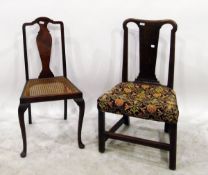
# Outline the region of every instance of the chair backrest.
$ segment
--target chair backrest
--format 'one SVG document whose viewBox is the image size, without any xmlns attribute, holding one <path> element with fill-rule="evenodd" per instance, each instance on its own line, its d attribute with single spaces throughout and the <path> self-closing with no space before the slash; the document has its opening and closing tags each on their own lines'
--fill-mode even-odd
<svg viewBox="0 0 208 175">
<path fill-rule="evenodd" d="M 50 69 L 50 62 L 52 43 L 52 38 L 47 26 L 48 26 L 48 23 L 61 25 L 60 26 L 61 35 L 62 55 L 63 70 L 63 74 L 66 78 L 66 67 L 65 48 L 64 28 L 64 25 L 62 21 L 53 21 L 53 20 L 46 17 L 40 17 L 29 23 L 24 23 L 22 27 L 23 33 L 23 37 L 24 55 L 25 65 L 26 81 L 28 81 L 29 80 L 28 65 L 27 43 L 26 32 L 26 27 L 36 25 L 34 24 L 38 24 L 40 28 L 37 36 L 36 39 L 37 46 L 41 60 L 42 66 L 42 70 L 39 75 L 39 78 L 47 78 L 54 77 L 54 76 Z"/>
<path fill-rule="evenodd" d="M 140 71 L 138 77 L 134 80 L 137 81 L 145 81 L 150 82 L 159 83 L 156 77 L 155 73 L 155 69 L 157 57 L 157 53 L 159 37 L 160 30 L 163 25 L 168 24 L 172 25 L 170 43 L 169 67 L 168 76 L 168 81 L 167 86 L 171 88 L 173 88 L 174 76 L 174 71 L 175 49 L 175 33 L 177 29 L 177 24 L 172 20 L 148 20 L 132 19 L 128 19 L 123 22 L 124 36 L 123 56 L 123 60 L 122 81 L 124 82 L 128 81 L 128 29 L 127 24 L 131 22 L 136 23 L 139 29 L 139 43 L 140 49 L 139 47 L 140 59 Z"/>
</svg>

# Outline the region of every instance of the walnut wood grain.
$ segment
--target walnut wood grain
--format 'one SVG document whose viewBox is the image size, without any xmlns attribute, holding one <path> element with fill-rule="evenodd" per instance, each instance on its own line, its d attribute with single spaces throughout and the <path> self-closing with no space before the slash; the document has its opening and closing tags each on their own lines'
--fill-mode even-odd
<svg viewBox="0 0 208 175">
<path fill-rule="evenodd" d="M 39 76 L 39 78 L 45 78 L 54 77 L 53 73 L 51 72 L 49 64 L 50 64 L 51 51 L 52 43 L 52 38 L 50 34 L 48 29 L 47 28 L 47 22 L 43 22 L 43 24 L 41 23 L 39 23 L 40 29 L 37 36 L 36 41 L 40 56 L 42 65 L 42 70 Z"/>
</svg>

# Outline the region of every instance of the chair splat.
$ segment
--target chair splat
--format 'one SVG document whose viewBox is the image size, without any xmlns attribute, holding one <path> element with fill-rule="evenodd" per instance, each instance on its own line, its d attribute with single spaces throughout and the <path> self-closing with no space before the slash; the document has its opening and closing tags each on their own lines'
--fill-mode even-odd
<svg viewBox="0 0 208 175">
<path fill-rule="evenodd" d="M 147 82 L 160 83 L 157 79 L 155 74 L 155 70 L 157 58 L 158 45 L 160 32 L 161 27 L 166 24 L 170 24 L 172 26 L 171 33 L 170 49 L 169 60 L 169 68 L 168 83 L 168 87 L 173 88 L 174 69 L 175 45 L 175 33 L 177 30 L 177 24 L 172 20 L 166 19 L 168 20 L 144 20 L 129 18 L 123 22 L 124 35 L 123 60 L 122 81 L 127 83 L 128 79 L 128 23 L 134 23 L 138 26 L 139 30 L 139 52 L 140 58 L 139 60 L 140 70 L 139 74 L 135 80 L 136 82 L 140 81 L 141 82 Z"/>
<path fill-rule="evenodd" d="M 49 67 L 50 62 L 51 52 L 52 42 L 52 38 L 47 27 L 48 22 L 44 22 L 40 21 L 39 23 L 40 29 L 37 36 L 36 41 L 37 45 L 41 60 L 42 66 L 42 71 L 40 73 L 39 78 L 44 78 L 55 77 L 50 69 L 50 65 Z"/>
<path fill-rule="evenodd" d="M 158 46 L 159 34 L 161 26 L 150 23 L 139 23 L 140 33 L 139 42 L 140 40 L 140 46 L 139 50 L 140 54 L 140 72 L 137 78 L 136 77 L 136 81 L 143 80 L 150 80 L 158 82 L 155 74 L 155 69 L 157 57 L 157 50 Z"/>
</svg>

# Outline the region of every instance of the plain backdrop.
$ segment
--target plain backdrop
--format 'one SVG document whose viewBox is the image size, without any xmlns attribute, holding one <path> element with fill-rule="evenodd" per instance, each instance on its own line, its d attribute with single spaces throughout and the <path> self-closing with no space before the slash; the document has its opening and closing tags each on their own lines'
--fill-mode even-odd
<svg viewBox="0 0 208 175">
<path fill-rule="evenodd" d="M 1 113 L 10 113 L 12 117 L 17 117 L 17 111 L 20 97 L 25 81 L 24 59 L 23 54 L 22 24 L 25 22 L 30 22 L 36 18 L 42 16 L 46 16 L 52 19 L 64 21 L 65 27 L 65 34 L 67 69 L 67 75 L 77 87 L 83 91 L 86 104 L 86 121 L 87 119 L 87 113 L 96 113 L 96 100 L 103 92 L 111 88 L 121 81 L 123 38 L 122 22 L 128 18 L 151 19 L 172 19 L 176 21 L 178 25 L 178 29 L 176 37 L 175 78 L 174 88 L 177 94 L 180 116 L 184 121 L 189 120 L 190 116 L 194 120 L 200 120 L 199 114 L 208 114 L 207 109 L 207 103 L 208 74 L 207 67 L 208 63 L 207 40 L 208 23 L 206 21 L 208 16 L 206 0 L 144 0 L 133 0 L 129 1 L 123 0 L 104 0 L 106 1 L 94 0 L 83 1 L 79 0 L 37 0 L 33 1 L 23 0 L 1 0 L 0 11 L 0 107 Z M 167 78 L 168 39 L 170 26 L 166 26 L 161 32 L 164 36 L 161 36 L 158 53 L 157 71 L 157 76 L 164 85 Z M 130 47 L 129 51 L 130 61 L 130 79 L 133 80 L 138 72 L 138 41 L 136 40 L 138 36 L 137 30 L 134 25 L 130 25 Z M 37 77 L 40 70 L 40 61 L 34 39 L 38 28 L 27 31 L 31 34 L 28 40 L 28 49 L 30 64 L 30 73 L 31 77 Z M 51 57 L 51 68 L 56 75 L 60 75 L 62 70 L 60 53 L 60 42 L 56 28 L 51 28 L 56 30 L 50 33 L 56 38 L 53 41 L 53 49 Z M 44 104 L 34 104 L 32 110 L 33 114 L 41 113 L 45 113 L 50 116 L 50 113 L 57 113 L 61 114 L 63 111 L 63 102 L 53 102 Z M 71 101 L 68 108 L 69 114 L 77 111 L 77 106 Z"/>
</svg>

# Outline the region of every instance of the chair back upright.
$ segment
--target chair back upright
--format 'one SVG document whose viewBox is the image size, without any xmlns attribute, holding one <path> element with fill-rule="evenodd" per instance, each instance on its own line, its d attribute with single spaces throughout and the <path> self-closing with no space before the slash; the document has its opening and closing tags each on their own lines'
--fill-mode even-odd
<svg viewBox="0 0 208 175">
<path fill-rule="evenodd" d="M 156 64 L 159 36 L 160 30 L 163 25 L 168 24 L 172 25 L 170 43 L 169 65 L 168 78 L 167 86 L 171 88 L 173 88 L 174 78 L 174 71 L 175 49 L 175 33 L 177 30 L 177 24 L 172 20 L 147 20 L 133 19 L 131 18 L 126 20 L 123 23 L 124 35 L 123 56 L 122 82 L 123 81 L 124 82 L 128 81 L 128 27 L 128 23 L 136 23 L 139 29 L 139 43 L 140 67 L 139 71 L 140 70 L 139 74 L 135 80 L 135 82 L 141 81 L 144 82 L 148 82 L 159 83 L 155 74 L 155 68 Z"/>
<path fill-rule="evenodd" d="M 52 49 L 52 38 L 48 28 L 48 25 L 49 23 L 57 25 L 57 24 L 60 25 L 61 36 L 62 54 L 63 72 L 63 76 L 66 77 L 66 65 L 65 46 L 64 29 L 64 25 L 62 21 L 53 21 L 53 20 L 46 17 L 40 17 L 31 22 L 25 23 L 24 23 L 22 27 L 23 35 L 24 58 L 25 62 L 25 67 L 26 81 L 30 80 L 29 79 L 28 64 L 27 42 L 26 31 L 26 27 L 32 26 L 36 24 L 40 25 L 39 26 L 39 31 L 36 38 L 36 42 L 40 57 L 42 66 L 42 69 L 40 73 L 38 78 L 49 78 L 54 77 L 54 75 L 50 69 L 51 47 Z"/>
</svg>

